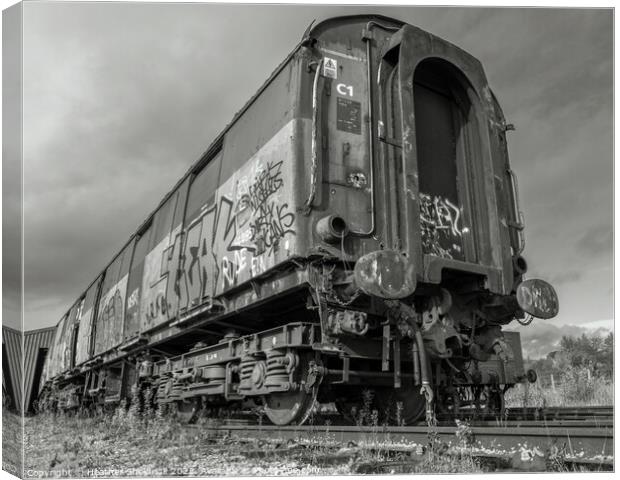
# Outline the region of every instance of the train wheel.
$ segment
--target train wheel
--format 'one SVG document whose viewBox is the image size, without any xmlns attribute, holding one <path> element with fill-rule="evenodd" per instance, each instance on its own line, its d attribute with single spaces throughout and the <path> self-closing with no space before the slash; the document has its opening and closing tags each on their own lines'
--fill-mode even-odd
<svg viewBox="0 0 620 480">
<path fill-rule="evenodd" d="M 298 382 L 301 386 L 298 390 L 287 392 L 275 393 L 264 396 L 264 410 L 267 417 L 273 424 L 282 426 L 291 424 L 302 425 L 309 417 L 315 405 L 318 392 L 318 382 L 313 385 L 310 391 L 306 391 L 306 384 Z M 300 379 L 307 381 L 313 355 L 299 355 L 299 361 Z"/>
<path fill-rule="evenodd" d="M 388 421 L 393 424 L 409 425 L 413 424 L 424 417 L 425 412 L 426 402 L 424 395 L 420 393 L 420 386 L 409 386 L 397 389 L 377 389 L 375 400 L 380 412 L 385 412 Z"/>
<path fill-rule="evenodd" d="M 190 399 L 188 400 L 181 400 L 176 402 L 176 416 L 181 422 L 185 424 L 189 424 L 193 423 L 197 420 L 199 412 L 201 408 L 201 403 L 200 399 Z"/>
</svg>

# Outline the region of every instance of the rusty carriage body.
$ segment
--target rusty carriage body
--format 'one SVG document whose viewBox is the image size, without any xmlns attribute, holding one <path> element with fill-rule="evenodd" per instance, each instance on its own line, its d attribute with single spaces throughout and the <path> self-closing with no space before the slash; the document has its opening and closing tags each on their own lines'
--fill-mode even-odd
<svg viewBox="0 0 620 480">
<path fill-rule="evenodd" d="M 389 418 L 396 402 L 405 421 L 414 422 L 434 407 L 446 412 L 501 410 L 504 390 L 526 380 L 518 333 L 504 334 L 501 327 L 528 314 L 547 319 L 557 314 L 558 302 L 552 287 L 541 280 L 523 280 L 527 265 L 523 257 L 522 223 L 514 177 L 507 156 L 505 119 L 477 60 L 454 45 L 410 25 L 380 16 L 354 16 L 329 19 L 307 30 L 302 40 L 179 182 L 60 321 L 44 373 L 41 402 L 64 409 L 116 403 L 138 390 L 160 405 L 172 405 L 189 419 L 202 407 L 261 406 L 273 424 L 303 423 L 316 400 L 333 402 L 345 416 L 361 399 L 362 389 L 372 389 L 378 409 Z"/>
</svg>

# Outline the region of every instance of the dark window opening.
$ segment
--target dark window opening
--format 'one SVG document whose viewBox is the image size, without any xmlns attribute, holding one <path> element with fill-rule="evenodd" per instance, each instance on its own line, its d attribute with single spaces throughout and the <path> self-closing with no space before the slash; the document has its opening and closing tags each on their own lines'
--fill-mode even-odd
<svg viewBox="0 0 620 480">
<path fill-rule="evenodd" d="M 31 385 L 27 386 L 32 389 L 30 391 L 30 398 L 27 407 L 26 412 L 35 412 L 35 402 L 37 401 L 41 379 L 42 374 L 46 357 L 47 357 L 48 349 L 46 348 L 39 348 L 36 355 L 35 368 Z"/>
<path fill-rule="evenodd" d="M 466 122 L 470 106 L 467 96 L 454 71 L 454 67 L 439 59 L 429 59 L 420 63 L 414 75 L 414 94 L 420 211 L 420 219 L 423 253 L 458 260 L 466 260 L 466 236 L 470 230 L 467 214 L 466 182 L 463 173 L 466 161 L 464 151 Z"/>
<path fill-rule="evenodd" d="M 5 407 L 13 410 L 13 411 L 17 410 L 16 400 L 13 388 L 12 378 L 12 374 L 9 362 L 5 343 L 2 344 L 3 366 L 2 370 L 3 376 L 3 389 L 2 393 L 3 397 L 3 407 Z"/>
</svg>

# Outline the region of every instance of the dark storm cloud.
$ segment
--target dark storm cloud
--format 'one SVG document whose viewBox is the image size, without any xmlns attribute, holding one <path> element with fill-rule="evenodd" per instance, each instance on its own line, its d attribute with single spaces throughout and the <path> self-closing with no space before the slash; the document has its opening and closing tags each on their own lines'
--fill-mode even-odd
<svg viewBox="0 0 620 480">
<path fill-rule="evenodd" d="M 55 323 L 174 184 L 295 45 L 310 22 L 334 15 L 375 12 L 399 18 L 448 39 L 480 59 L 509 121 L 518 127 L 508 138 L 513 167 L 519 176 L 522 204 L 527 223 L 527 256 L 532 274 L 557 280 L 562 307 L 562 323 L 611 318 L 611 292 L 599 286 L 611 284 L 611 248 L 607 242 L 595 243 L 599 237 L 588 233 L 611 223 L 612 172 L 612 11 L 580 10 L 355 7 L 211 5 L 189 4 L 29 3 L 24 6 L 24 75 L 25 271 L 27 327 L 35 328 Z"/>
</svg>

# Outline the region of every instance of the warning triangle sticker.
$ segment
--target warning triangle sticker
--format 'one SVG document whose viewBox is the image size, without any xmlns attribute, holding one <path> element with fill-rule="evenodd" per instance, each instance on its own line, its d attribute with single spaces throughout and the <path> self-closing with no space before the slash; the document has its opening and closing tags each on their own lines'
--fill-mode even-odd
<svg viewBox="0 0 620 480">
<path fill-rule="evenodd" d="M 323 65 L 323 76 L 328 78 L 337 79 L 337 60 L 327 57 L 325 57 Z"/>
</svg>

